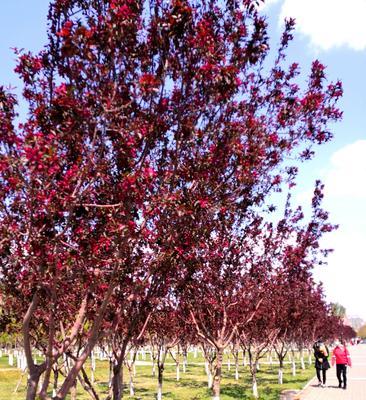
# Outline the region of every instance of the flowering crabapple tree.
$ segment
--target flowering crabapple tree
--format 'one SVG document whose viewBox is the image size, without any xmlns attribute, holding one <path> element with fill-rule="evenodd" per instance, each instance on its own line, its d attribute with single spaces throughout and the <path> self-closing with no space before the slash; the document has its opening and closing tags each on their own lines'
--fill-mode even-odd
<svg viewBox="0 0 366 400">
<path fill-rule="evenodd" d="M 260 294 L 261 290 L 257 282 L 253 282 L 243 262 L 243 257 L 248 248 L 248 242 L 239 240 L 233 235 L 225 234 L 222 230 L 217 237 L 210 240 L 206 245 L 206 249 L 200 254 L 201 268 L 197 268 L 186 286 L 186 293 L 183 297 L 195 328 L 198 338 L 203 342 L 202 346 L 209 366 L 209 377 L 212 375 L 212 383 L 209 379 L 209 387 L 212 385 L 213 399 L 219 399 L 224 350 L 231 345 L 238 332 L 239 327 L 247 324 L 253 317 L 262 300 Z"/>
<path fill-rule="evenodd" d="M 157 400 L 162 400 L 163 396 L 163 380 L 166 358 L 170 351 L 177 346 L 181 338 L 182 330 L 180 326 L 182 322 L 178 316 L 180 311 L 179 308 L 175 307 L 167 298 L 155 311 L 152 316 L 149 324 L 147 328 L 147 338 L 152 349 L 152 350 L 156 355 L 156 360 L 158 371 L 158 379 L 157 392 L 156 396 Z"/>
<path fill-rule="evenodd" d="M 129 369 L 134 366 L 126 359 L 128 348 L 135 349 L 141 344 L 144 337 L 144 333 L 149 323 L 150 319 L 156 308 L 166 296 L 167 286 L 154 276 L 149 273 L 149 263 L 156 261 L 153 255 L 146 251 L 145 254 L 141 254 L 139 259 L 134 262 L 134 270 L 118 284 L 111 298 L 110 304 L 107 310 L 103 328 L 106 342 L 111 346 L 112 352 L 113 371 L 111 389 L 108 398 L 116 399 L 123 397 L 123 364 L 127 364 Z"/>
<path fill-rule="evenodd" d="M 248 354 L 249 360 L 249 368 L 252 379 L 252 392 L 254 398 L 258 398 L 257 372 L 259 360 L 264 357 L 267 352 L 271 349 L 275 341 L 280 330 L 276 323 L 276 316 L 275 311 L 273 308 L 273 302 L 276 297 L 272 295 L 276 290 L 275 281 L 265 289 L 262 285 L 261 291 L 262 295 L 262 300 L 251 321 L 241 326 L 238 333 L 241 348 Z"/>
<path fill-rule="evenodd" d="M 22 320 L 23 337 L 29 372 L 27 400 L 33 400 L 39 388 L 41 399 L 46 398 L 52 366 L 72 346 L 81 330 L 87 326 L 86 343 L 54 398 L 60 400 L 65 398 L 100 336 L 109 304 L 118 285 L 125 282 L 148 247 L 156 253 L 158 262 L 149 265 L 151 275 L 169 285 L 182 287 L 196 267 L 199 248 L 222 224 L 239 226 L 247 220 L 250 209 L 261 205 L 269 193 L 281 186 L 281 164 L 290 157 L 312 158 L 314 144 L 321 144 L 332 138 L 326 124 L 341 117 L 335 103 L 343 92 L 340 83 L 327 83 L 323 64 L 317 61 L 313 63 L 306 88 L 302 91 L 297 83 L 299 65 L 285 63 L 285 51 L 292 37 L 293 21 L 287 22 L 273 66 L 266 73 L 262 66 L 270 51 L 266 20 L 256 10 L 257 1 L 247 0 L 236 2 L 180 0 L 147 2 L 123 0 L 54 0 L 50 3 L 48 41 L 43 51 L 35 55 L 20 51 L 17 71 L 24 84 L 23 96 L 29 106 L 27 118 L 17 125 L 16 98 L 8 91 L 0 87 L 0 244 L 2 289 L 7 297 L 21 299 L 11 303 Z M 32 355 L 32 328 L 45 319 L 50 321 L 43 334 L 47 341 L 45 362 L 37 366 Z M 287 167 L 289 179 L 295 178 L 296 169 Z M 65 335 L 61 335 L 60 320 L 65 318 Z M 87 309 L 95 312 L 87 325 Z M 42 374 L 44 384 L 37 389 Z"/>
<path fill-rule="evenodd" d="M 276 281 L 276 289 L 273 295 L 277 295 L 273 308 L 276 313 L 276 326 L 279 330 L 274 347 L 280 362 L 279 373 L 279 382 L 282 383 L 283 360 L 290 347 L 292 349 L 299 339 L 304 337 L 303 329 L 311 316 L 308 314 L 314 312 L 314 304 L 320 305 L 319 311 L 326 310 L 325 302 L 313 281 L 312 272 L 315 265 L 322 264 L 330 250 L 321 248 L 319 241 L 324 234 L 331 231 L 337 227 L 328 222 L 328 215 L 321 207 L 323 185 L 317 181 L 312 202 L 312 217 L 306 222 L 301 208 L 291 210 L 289 197 L 285 207 L 284 218 L 279 221 L 276 227 L 276 237 L 280 238 L 276 243 L 276 254 L 272 279 Z"/>
</svg>

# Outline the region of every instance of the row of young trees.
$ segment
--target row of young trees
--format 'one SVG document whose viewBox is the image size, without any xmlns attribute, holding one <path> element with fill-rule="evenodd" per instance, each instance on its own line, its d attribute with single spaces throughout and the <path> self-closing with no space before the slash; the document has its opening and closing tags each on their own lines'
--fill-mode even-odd
<svg viewBox="0 0 366 400">
<path fill-rule="evenodd" d="M 266 19 L 257 10 L 258 1 L 176 0 L 172 1 L 106 0 L 55 0 L 50 3 L 48 43 L 38 55 L 20 52 L 16 71 L 24 82 L 23 96 L 29 107 L 27 119 L 18 125 L 15 96 L 3 87 L 0 91 L 0 172 L 1 288 L 5 309 L 20 321 L 29 374 L 27 399 L 47 399 L 52 369 L 66 355 L 75 359 L 53 399 L 64 399 L 77 380 L 93 348 L 104 339 L 111 344 L 114 356 L 112 398 L 118 400 L 122 395 L 122 369 L 128 344 L 142 339 L 151 329 L 164 335 L 164 343 L 175 343 L 190 323 L 202 344 L 215 351 L 213 370 L 213 397 L 219 398 L 223 350 L 236 341 L 249 346 L 251 357 L 259 358 L 265 348 L 282 340 L 302 347 L 316 335 L 316 320 L 323 324 L 329 314 L 320 291 L 312 279 L 312 270 L 328 254 L 318 243 L 323 234 L 334 229 L 321 205 L 322 185 L 317 182 L 312 203 L 312 216 L 306 220 L 300 208 L 292 209 L 289 195 L 281 217 L 270 203 L 271 194 L 295 185 L 297 170 L 294 160 L 308 160 L 314 155 L 314 146 L 332 139 L 328 124 L 342 116 L 335 104 L 342 93 L 341 82 L 327 83 L 323 64 L 314 61 L 305 89 L 299 88 L 299 65 L 286 62 L 285 54 L 295 23 L 287 20 L 276 54 L 270 55 Z M 32 352 L 35 347 L 44 353 L 44 362 L 37 366 Z"/>
<path fill-rule="evenodd" d="M 331 341 L 334 337 L 353 338 L 356 334 L 351 328 L 343 326 L 340 318 L 331 314 L 323 299 L 320 286 L 315 289 L 301 287 L 300 297 L 293 296 L 290 302 L 285 299 L 287 292 L 274 294 L 275 290 L 281 291 L 287 288 L 275 285 L 270 292 L 263 293 L 267 306 L 261 305 L 249 318 L 245 311 L 236 310 L 235 327 L 231 324 L 233 317 L 225 322 L 225 305 L 221 304 L 222 313 L 209 312 L 210 318 L 200 319 L 201 329 L 196 322 L 201 315 L 200 310 L 191 311 L 190 302 L 181 301 L 178 305 L 167 299 L 159 299 L 159 304 L 144 323 L 136 331 L 130 330 L 135 321 L 128 320 L 112 329 L 109 323 L 104 324 L 105 331 L 98 341 L 97 350 L 109 359 L 110 367 L 109 393 L 102 397 L 94 379 L 95 369 L 95 352 L 90 354 L 91 369 L 84 364 L 70 390 L 72 399 L 76 399 L 76 386 L 78 381 L 94 400 L 111 399 L 117 391 L 122 398 L 124 385 L 123 366 L 128 369 L 130 394 L 134 395 L 134 380 L 136 355 L 148 352 L 153 365 L 153 376 L 158 370 L 158 385 L 157 398 L 162 399 L 163 378 L 166 358 L 168 353 L 175 362 L 179 381 L 181 366 L 186 372 L 188 350 L 200 348 L 204 356 L 208 385 L 213 394 L 213 398 L 220 398 L 220 388 L 224 354 L 231 354 L 236 380 L 239 380 L 239 365 L 244 361 L 249 368 L 245 374 L 251 373 L 254 397 L 259 397 L 256 377 L 259 364 L 266 355 L 272 367 L 274 359 L 278 365 L 278 382 L 282 385 L 284 364 L 287 354 L 292 362 L 292 374 L 296 374 L 295 352 L 301 363 L 301 368 L 305 369 L 305 359 L 304 352 L 312 354 L 312 344 L 320 337 L 324 340 Z M 53 365 L 49 385 L 56 394 L 61 376 L 66 376 L 85 345 L 87 338 L 81 331 L 72 347 Z M 35 357 L 46 358 L 45 338 L 39 330 L 38 338 L 33 341 Z M 23 363 L 19 343 L 9 341 L 4 338 L 3 345 L 16 346 L 16 353 L 22 367 Z M 226 342 L 215 341 L 215 336 L 222 335 L 225 328 L 227 333 Z M 126 315 L 132 310 L 128 307 L 121 311 Z M 205 307 L 213 307 L 211 302 L 204 302 Z M 12 350 L 8 348 L 9 357 L 13 359 Z M 274 307 L 277 303 L 272 301 L 281 299 L 281 303 Z"/>
<path fill-rule="evenodd" d="M 100 336 L 96 347 L 90 355 L 88 366 L 84 364 L 70 389 L 71 399 L 76 399 L 76 387 L 78 382 L 93 400 L 112 399 L 117 395 L 123 397 L 124 380 L 123 367 L 128 371 L 130 397 L 134 395 L 134 382 L 136 357 L 139 352 L 146 361 L 146 353 L 149 353 L 153 369 L 153 376 L 157 375 L 158 386 L 156 399 L 163 399 L 163 380 L 166 358 L 170 356 L 176 367 L 176 378 L 179 382 L 182 367 L 185 374 L 188 364 L 188 353 L 200 349 L 204 358 L 208 384 L 214 399 L 219 399 L 224 358 L 231 358 L 235 374 L 235 379 L 239 382 L 239 370 L 242 363 L 246 366 L 245 375 L 250 374 L 252 381 L 253 397 L 258 398 L 257 374 L 260 363 L 278 366 L 278 383 L 282 384 L 286 355 L 292 361 L 292 374 L 296 375 L 296 357 L 301 361 L 301 369 L 305 369 L 305 362 L 311 364 L 312 344 L 320 338 L 329 342 L 336 337 L 351 339 L 356 335 L 352 328 L 343 326 L 341 319 L 331 314 L 323 299 L 320 287 L 313 288 L 303 285 L 299 281 L 296 285 L 301 287 L 297 295 L 291 296 L 291 301 L 287 301 L 288 294 L 281 292 L 288 287 L 274 284 L 263 293 L 263 301 L 256 311 L 249 316 L 244 310 L 236 310 L 236 315 L 224 312 L 235 305 L 220 303 L 221 312 L 212 308 L 212 300 L 203 302 L 202 307 L 210 307 L 209 316 L 202 319 L 202 310 L 192 310 L 190 306 L 191 302 L 181 301 L 177 304 L 168 298 L 159 300 L 157 307 L 136 330 L 130 328 L 135 325 L 133 317 L 113 326 L 108 322 L 104 323 L 104 334 Z M 82 351 L 88 339 L 84 332 L 80 332 L 70 349 L 52 365 L 52 374 L 49 378 L 49 388 L 56 394 L 62 380 L 68 373 Z M 96 353 L 109 361 L 109 391 L 101 393 L 95 378 Z M 33 340 L 35 358 L 39 360 L 47 357 L 43 332 L 32 330 L 39 335 Z M 7 346 L 9 357 L 13 359 L 13 351 L 17 355 L 17 365 L 23 368 L 23 357 L 18 344 L 4 341 L 3 345 L 16 346 L 14 351 Z M 128 305 L 120 312 L 127 316 L 131 309 Z M 217 339 L 226 334 L 225 343 Z M 305 354 L 309 355 L 309 360 L 305 360 Z M 235 317 L 236 326 L 232 325 Z"/>
</svg>

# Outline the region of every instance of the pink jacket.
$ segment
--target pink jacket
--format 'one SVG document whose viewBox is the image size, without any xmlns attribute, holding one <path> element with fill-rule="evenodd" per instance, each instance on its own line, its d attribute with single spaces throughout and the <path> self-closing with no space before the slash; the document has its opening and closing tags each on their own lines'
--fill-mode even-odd
<svg viewBox="0 0 366 400">
<path fill-rule="evenodd" d="M 352 364 L 349 352 L 347 348 L 345 347 L 341 348 L 337 346 L 337 347 L 334 348 L 332 355 L 332 367 L 335 363 L 338 364 L 343 364 L 347 365 L 352 366 Z"/>
</svg>

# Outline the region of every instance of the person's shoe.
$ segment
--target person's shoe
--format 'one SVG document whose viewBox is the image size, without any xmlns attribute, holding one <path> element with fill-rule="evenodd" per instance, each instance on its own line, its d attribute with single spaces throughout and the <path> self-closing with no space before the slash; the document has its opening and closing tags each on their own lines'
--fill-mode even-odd
<svg viewBox="0 0 366 400">
<path fill-rule="evenodd" d="M 319 388 L 320 387 L 322 386 L 322 382 L 320 380 L 318 383 Z"/>
<path fill-rule="evenodd" d="M 342 388 L 342 383 L 340 382 L 338 386 L 340 388 Z"/>
<path fill-rule="evenodd" d="M 347 388 L 346 384 L 345 386 L 344 384 L 343 389 L 346 390 Z"/>
</svg>

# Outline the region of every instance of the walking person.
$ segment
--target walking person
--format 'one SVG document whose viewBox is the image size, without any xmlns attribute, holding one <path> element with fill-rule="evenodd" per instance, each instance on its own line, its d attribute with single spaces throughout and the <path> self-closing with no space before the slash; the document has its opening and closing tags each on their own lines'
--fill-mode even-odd
<svg viewBox="0 0 366 400">
<path fill-rule="evenodd" d="M 346 344 L 344 340 L 336 340 L 335 343 L 335 347 L 332 354 L 332 365 L 336 364 L 336 369 L 337 377 L 339 384 L 339 388 L 347 389 L 347 366 L 352 366 L 350 355 L 348 349 L 346 348 Z M 342 385 L 343 382 L 343 386 Z"/>
<path fill-rule="evenodd" d="M 329 354 L 329 350 L 325 344 L 321 341 L 319 340 L 314 344 L 313 348 L 314 350 L 315 364 L 316 372 L 319 384 L 319 386 L 324 387 L 325 387 L 326 383 L 326 372 L 330 367 L 329 361 L 328 360 Z"/>
</svg>

